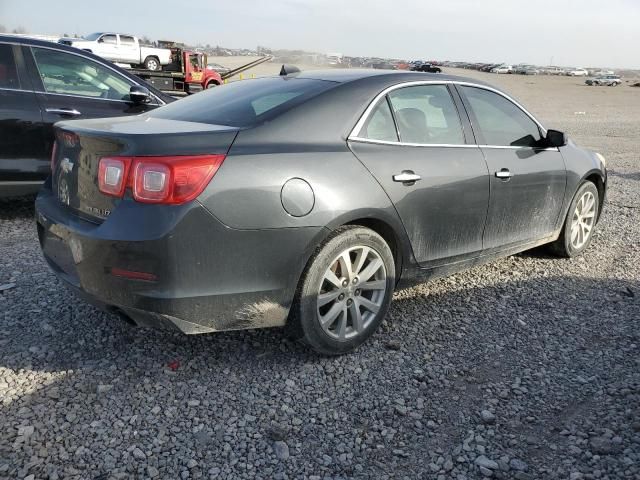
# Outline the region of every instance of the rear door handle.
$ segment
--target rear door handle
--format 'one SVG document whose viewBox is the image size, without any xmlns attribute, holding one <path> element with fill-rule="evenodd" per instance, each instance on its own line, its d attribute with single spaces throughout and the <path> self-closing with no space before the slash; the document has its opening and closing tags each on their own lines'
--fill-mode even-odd
<svg viewBox="0 0 640 480">
<path fill-rule="evenodd" d="M 500 179 L 506 180 L 510 179 L 513 175 L 508 169 L 504 168 L 499 171 L 495 171 L 495 176 Z"/>
<path fill-rule="evenodd" d="M 81 115 L 81 112 L 73 108 L 47 108 L 45 112 L 60 115 L 73 116 L 77 116 Z"/>
<path fill-rule="evenodd" d="M 421 176 L 410 170 L 405 170 L 398 174 L 392 176 L 394 182 L 400 182 L 404 184 L 413 185 L 417 181 L 421 180 Z"/>
</svg>

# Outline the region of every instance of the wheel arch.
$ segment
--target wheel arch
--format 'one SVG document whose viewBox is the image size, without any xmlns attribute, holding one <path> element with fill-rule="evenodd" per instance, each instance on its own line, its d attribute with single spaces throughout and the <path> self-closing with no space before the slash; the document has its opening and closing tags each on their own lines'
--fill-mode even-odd
<svg viewBox="0 0 640 480">
<path fill-rule="evenodd" d="M 368 228 L 372 230 L 382 237 L 389 246 L 392 252 L 395 264 L 396 272 L 396 283 L 400 280 L 403 270 L 412 263 L 416 263 L 413 259 L 413 252 L 408 238 L 403 226 L 400 221 L 385 211 L 372 210 L 374 211 L 356 211 L 349 215 L 337 218 L 326 227 L 331 232 L 343 226 L 351 226 L 356 225 Z"/>
<path fill-rule="evenodd" d="M 606 178 L 600 170 L 592 170 L 585 174 L 579 183 L 579 185 L 586 181 L 593 183 L 596 187 L 598 191 L 598 197 L 599 201 L 598 210 L 598 215 L 597 220 L 599 220 L 603 207 L 605 198 L 606 190 Z"/>
</svg>

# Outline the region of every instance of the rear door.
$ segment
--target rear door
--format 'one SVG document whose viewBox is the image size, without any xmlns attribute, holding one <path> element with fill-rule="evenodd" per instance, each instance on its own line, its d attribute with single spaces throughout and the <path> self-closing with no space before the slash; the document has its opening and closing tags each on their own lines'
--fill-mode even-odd
<svg viewBox="0 0 640 480">
<path fill-rule="evenodd" d="M 44 124 L 44 134 L 49 152 L 53 141 L 53 124 L 59 120 L 108 117 L 137 114 L 159 106 L 156 101 L 145 105 L 134 105 L 129 98 L 129 90 L 135 83 L 106 66 L 82 55 L 45 47 L 25 48 L 25 57 L 36 84 L 37 97 L 41 106 Z"/>
<path fill-rule="evenodd" d="M 121 62 L 125 63 L 134 64 L 138 64 L 141 62 L 140 55 L 140 50 L 133 36 L 119 35 L 119 57 Z"/>
<path fill-rule="evenodd" d="M 489 202 L 489 182 L 486 164 L 479 148 L 473 144 L 467 121 L 462 122 L 458 112 L 461 108 L 446 84 L 421 84 L 393 89 L 380 98 L 368 114 L 360 121 L 350 138 L 349 147 L 375 177 L 393 202 L 409 236 L 416 259 L 423 266 L 445 263 L 454 257 L 475 255 L 482 250 L 482 236 Z"/>
<path fill-rule="evenodd" d="M 45 179 L 49 171 L 49 152 L 43 142 L 42 119 L 40 107 L 24 67 L 20 46 L 7 43 L 0 43 L 0 197 L 5 193 L 12 196 L 18 187 L 24 187 L 26 183 L 32 183 L 35 189 Z"/>
<path fill-rule="evenodd" d="M 545 148 L 542 129 L 534 119 L 519 106 L 498 92 L 478 86 L 458 86 L 470 116 L 478 142 L 487 162 L 491 181 L 490 203 L 484 238 L 484 247 L 488 249 L 540 240 L 553 234 L 562 206 L 566 183 L 566 173 L 564 161 L 558 148 Z"/>
</svg>

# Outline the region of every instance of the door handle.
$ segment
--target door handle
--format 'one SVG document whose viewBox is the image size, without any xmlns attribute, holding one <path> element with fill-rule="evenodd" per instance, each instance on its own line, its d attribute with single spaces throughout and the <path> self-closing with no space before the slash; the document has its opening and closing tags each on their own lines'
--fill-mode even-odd
<svg viewBox="0 0 640 480">
<path fill-rule="evenodd" d="M 510 179 L 513 175 L 508 169 L 504 168 L 499 171 L 495 171 L 495 177 L 500 178 L 498 179 L 506 180 Z"/>
<path fill-rule="evenodd" d="M 47 108 L 46 111 L 48 113 L 71 116 L 77 116 L 81 115 L 81 112 L 73 108 Z"/>
<path fill-rule="evenodd" d="M 421 176 L 410 170 L 404 170 L 399 174 L 393 175 L 393 181 L 398 182 L 409 185 L 413 185 L 417 181 L 421 180 Z"/>
</svg>

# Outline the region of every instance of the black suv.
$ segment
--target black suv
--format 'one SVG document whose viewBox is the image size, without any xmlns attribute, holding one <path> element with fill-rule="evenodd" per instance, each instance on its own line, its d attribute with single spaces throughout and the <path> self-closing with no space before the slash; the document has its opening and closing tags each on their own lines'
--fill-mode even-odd
<svg viewBox="0 0 640 480">
<path fill-rule="evenodd" d="M 35 193 L 50 173 L 49 165 L 53 140 L 53 123 L 65 119 L 108 117 L 137 114 L 173 101 L 173 98 L 153 88 L 140 79 L 107 61 L 88 52 L 58 44 L 34 39 L 0 35 L 0 198 Z"/>
</svg>

